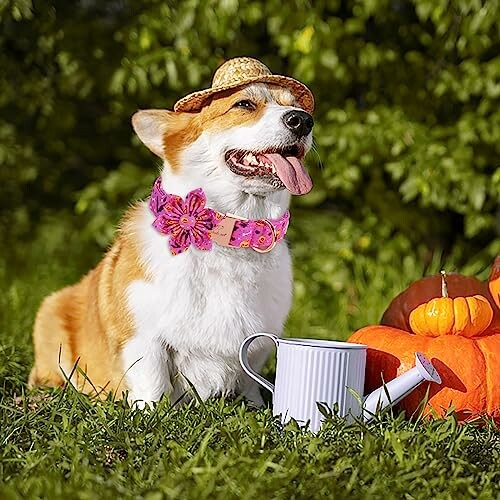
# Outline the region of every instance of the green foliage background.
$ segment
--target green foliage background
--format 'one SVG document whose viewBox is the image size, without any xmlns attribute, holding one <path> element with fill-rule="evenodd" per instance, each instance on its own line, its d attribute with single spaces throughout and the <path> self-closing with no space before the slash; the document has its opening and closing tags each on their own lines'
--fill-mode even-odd
<svg viewBox="0 0 500 500">
<path fill-rule="evenodd" d="M 76 280 L 97 261 L 112 237 L 116 222 L 132 199 L 146 197 L 160 165 L 133 135 L 129 118 L 138 108 L 167 107 L 189 92 L 208 86 L 214 69 L 227 58 L 244 54 L 260 58 L 274 71 L 292 75 L 308 84 L 316 95 L 316 149 L 307 160 L 316 185 L 311 195 L 295 199 L 289 236 L 294 262 L 295 301 L 286 327 L 286 335 L 344 339 L 355 329 L 378 321 L 389 301 L 412 281 L 443 267 L 486 279 L 493 256 L 500 252 L 499 215 L 500 171 L 500 0 L 246 0 L 0 0 L 0 384 L 0 498 L 214 498 L 322 498 L 332 494 L 339 498 L 497 498 L 499 480 L 499 433 L 492 425 L 456 424 L 454 417 L 428 423 L 385 417 L 368 426 L 333 420 L 317 437 L 290 427 L 286 433 L 278 432 L 269 409 L 250 412 L 243 403 L 213 400 L 196 407 L 170 407 L 165 399 L 152 412 L 139 412 L 111 399 L 97 405 L 72 390 L 24 392 L 33 354 L 30 335 L 37 306 L 46 294 Z"/>
<path fill-rule="evenodd" d="M 295 76 L 309 85 L 317 98 L 315 138 L 318 152 L 308 158 L 316 189 L 308 196 L 294 201 L 314 227 L 320 215 L 331 219 L 324 246 L 306 260 L 334 290 L 345 291 L 358 258 L 404 270 L 403 261 L 409 255 L 424 273 L 429 262 L 442 261 L 484 276 L 491 257 L 500 250 L 498 205 L 500 189 L 500 49 L 498 0 L 331 0 L 327 1 L 229 0 L 89 0 L 69 1 L 0 0 L 0 186 L 1 232 L 14 241 L 27 240 L 55 213 L 58 222 L 103 247 L 111 240 L 117 219 L 131 199 L 146 196 L 159 164 L 133 135 L 129 119 L 137 108 L 168 107 L 189 91 L 209 86 L 213 70 L 227 58 L 243 54 L 261 58 L 274 71 Z"/>
</svg>

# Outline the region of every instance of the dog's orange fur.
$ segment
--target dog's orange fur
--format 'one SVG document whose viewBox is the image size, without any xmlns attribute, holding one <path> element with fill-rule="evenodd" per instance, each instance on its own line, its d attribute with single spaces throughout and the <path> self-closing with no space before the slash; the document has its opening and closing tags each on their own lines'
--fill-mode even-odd
<svg viewBox="0 0 500 500">
<path fill-rule="evenodd" d="M 62 386 L 73 371 L 72 383 L 84 392 L 105 394 L 110 391 L 119 393 L 126 388 L 123 371 L 118 355 L 120 348 L 133 333 L 133 321 L 128 313 L 125 294 L 128 284 L 134 280 L 147 278 L 145 270 L 142 265 L 134 233 L 134 225 L 138 223 L 138 210 L 133 206 L 126 215 L 116 241 L 96 268 L 91 271 L 77 284 L 63 289 L 47 297 L 42 304 L 36 318 L 33 336 L 35 352 L 35 363 L 29 378 L 29 385 Z M 73 370 L 77 362 L 79 369 Z"/>
<path fill-rule="evenodd" d="M 78 283 L 54 293 L 46 298 L 38 311 L 33 332 L 35 355 L 35 364 L 29 376 L 29 385 L 63 386 L 72 372 L 71 381 L 78 389 L 90 394 L 95 393 L 102 395 L 113 392 L 119 396 L 127 389 L 125 375 L 120 358 L 121 348 L 134 333 L 134 324 L 126 302 L 126 289 L 133 280 L 147 280 L 147 272 L 141 258 L 141 251 L 136 235 L 139 216 L 139 207 L 132 207 L 126 214 L 117 239 L 102 261 Z M 164 123 L 163 143 L 161 147 L 148 145 L 156 154 L 167 160 L 173 171 L 179 171 L 182 167 L 179 162 L 179 156 L 185 146 L 196 140 L 204 130 L 223 130 L 257 120 L 262 116 L 266 103 L 250 96 L 256 105 L 256 109 L 252 111 L 232 107 L 239 100 L 250 98 L 243 90 L 222 93 L 198 113 L 175 113 L 167 111 L 153 110 L 149 112 L 151 117 Z M 293 105 L 294 101 L 290 93 L 278 87 L 269 86 L 275 100 L 284 105 Z"/>
</svg>

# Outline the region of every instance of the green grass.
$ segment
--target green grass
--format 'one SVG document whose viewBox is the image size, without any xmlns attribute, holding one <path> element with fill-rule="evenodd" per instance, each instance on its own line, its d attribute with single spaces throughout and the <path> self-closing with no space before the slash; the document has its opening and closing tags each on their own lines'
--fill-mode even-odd
<svg viewBox="0 0 500 500">
<path fill-rule="evenodd" d="M 31 329 L 37 306 L 45 294 L 75 280 L 99 258 L 99 250 L 81 241 L 73 224 L 47 224 L 34 241 L 7 243 L 0 269 L 2 292 L 0 299 L 0 498 L 101 498 L 144 498 L 152 500 L 164 498 L 225 498 L 277 499 L 312 498 L 500 498 L 500 433 L 491 422 L 458 425 L 452 414 L 444 420 L 410 422 L 401 415 L 384 414 L 367 426 L 361 423 L 349 425 L 341 419 L 330 419 L 316 437 L 291 424 L 284 430 L 278 428 L 269 409 L 251 410 L 241 401 L 210 400 L 204 404 L 173 408 L 164 400 L 151 410 L 138 411 L 119 401 L 94 402 L 68 387 L 64 390 L 26 392 L 26 380 L 32 360 Z M 425 271 L 437 271 L 442 263 L 435 259 L 426 270 L 419 256 L 394 237 L 386 247 L 366 244 L 371 239 L 384 237 L 375 233 L 356 234 L 350 222 L 330 215 L 319 215 L 311 222 L 304 213 L 296 217 L 291 235 L 295 264 L 295 303 L 287 327 L 287 335 L 345 339 L 355 328 L 377 321 L 391 298 Z M 269 376 L 274 366 L 271 361 L 266 371 Z"/>
</svg>

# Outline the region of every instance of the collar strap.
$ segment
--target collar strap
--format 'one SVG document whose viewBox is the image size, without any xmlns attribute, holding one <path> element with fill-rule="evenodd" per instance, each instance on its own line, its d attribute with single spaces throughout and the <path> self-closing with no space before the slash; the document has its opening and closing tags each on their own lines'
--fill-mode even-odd
<svg viewBox="0 0 500 500">
<path fill-rule="evenodd" d="M 169 245 L 171 253 L 175 255 L 184 251 L 192 244 L 200 250 L 211 250 L 213 241 L 222 246 L 240 248 L 250 248 L 260 253 L 270 252 L 279 241 L 284 240 L 288 227 L 290 215 L 288 210 L 278 219 L 246 219 L 230 213 L 224 213 L 205 207 L 206 198 L 203 190 L 199 188 L 187 194 L 185 200 L 178 196 L 166 193 L 163 189 L 161 183 L 161 178 L 157 178 L 154 185 L 149 203 L 149 207 L 156 218 L 153 225 L 159 232 L 170 235 Z"/>
</svg>

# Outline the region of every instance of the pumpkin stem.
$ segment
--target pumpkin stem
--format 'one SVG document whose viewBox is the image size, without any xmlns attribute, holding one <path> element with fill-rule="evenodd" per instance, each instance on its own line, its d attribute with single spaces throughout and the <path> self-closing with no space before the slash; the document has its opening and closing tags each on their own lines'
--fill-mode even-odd
<svg viewBox="0 0 500 500">
<path fill-rule="evenodd" d="M 441 270 L 441 289 L 442 297 L 447 298 L 449 297 L 448 292 L 447 284 L 446 279 L 446 274 L 445 270 Z"/>
</svg>

